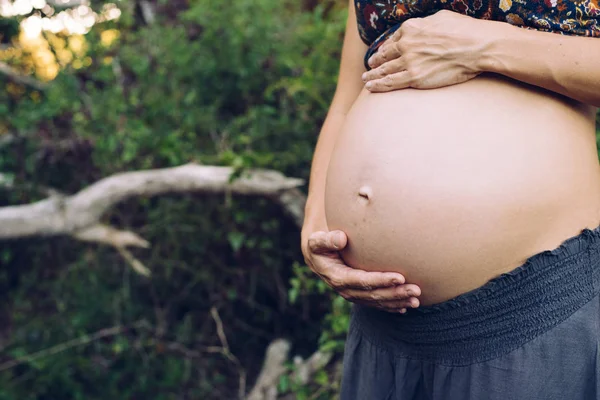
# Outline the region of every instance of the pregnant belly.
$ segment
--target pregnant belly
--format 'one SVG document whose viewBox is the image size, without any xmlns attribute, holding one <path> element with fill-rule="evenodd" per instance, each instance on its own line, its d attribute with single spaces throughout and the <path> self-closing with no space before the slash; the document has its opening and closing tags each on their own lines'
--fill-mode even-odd
<svg viewBox="0 0 600 400">
<path fill-rule="evenodd" d="M 595 228 L 600 222 L 600 178 L 594 131 L 594 110 L 542 90 L 491 75 L 480 77 L 466 83 L 441 89 L 421 91 L 409 89 L 382 94 L 361 93 L 350 112 L 334 149 L 328 170 L 325 198 L 325 208 L 329 229 L 341 229 L 348 235 L 349 243 L 342 256 L 349 266 L 366 270 L 403 272 L 408 281 L 422 286 L 422 304 L 441 302 L 482 285 L 491 278 L 515 268 L 533 254 L 556 247 L 564 240 L 579 233 L 584 227 Z"/>
</svg>

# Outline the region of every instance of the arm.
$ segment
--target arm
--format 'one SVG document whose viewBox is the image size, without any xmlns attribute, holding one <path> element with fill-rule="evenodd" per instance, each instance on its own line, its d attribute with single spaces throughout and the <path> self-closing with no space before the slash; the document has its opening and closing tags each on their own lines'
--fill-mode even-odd
<svg viewBox="0 0 600 400">
<path fill-rule="evenodd" d="M 562 94 L 584 103 L 600 107 L 600 38 L 595 38 L 563 35 L 520 28 L 504 22 L 481 20 L 450 11 L 444 10 L 424 18 L 414 18 L 406 21 L 369 61 L 372 70 L 363 75 L 368 90 L 378 92 L 408 88 L 431 89 L 460 83 L 471 79 L 482 72 L 491 72 L 500 74 Z"/>
<path fill-rule="evenodd" d="M 520 28 L 504 23 L 487 21 L 481 28 L 486 30 L 482 36 L 487 43 L 479 61 L 479 69 L 500 74 L 559 93 L 584 103 L 600 108 L 600 38 L 569 36 Z"/>
<path fill-rule="evenodd" d="M 346 116 L 364 86 L 360 76 L 364 71 L 363 58 L 367 48 L 360 39 L 352 0 L 350 0 L 348 19 L 342 52 L 340 71 L 336 91 L 329 111 L 319 136 L 312 163 L 308 196 L 302 233 L 301 246 L 307 265 L 325 282 L 343 297 L 350 301 L 376 307 L 389 312 L 405 312 L 407 307 L 419 307 L 419 301 L 415 296 L 420 296 L 420 288 L 413 284 L 406 284 L 402 274 L 390 272 L 368 272 L 351 268 L 345 265 L 338 252 L 347 245 L 347 236 L 341 231 L 328 231 L 324 209 L 324 196 L 327 171 L 331 155 L 339 132 L 342 128 Z"/>
<path fill-rule="evenodd" d="M 305 223 L 303 229 L 303 237 L 317 230 L 327 231 L 327 227 L 324 212 L 324 202 L 325 180 L 330 157 L 339 132 L 344 122 L 346 115 L 362 89 L 364 85 L 360 77 L 365 70 L 362 61 L 367 48 L 359 37 L 353 2 L 350 1 L 348 17 L 342 51 L 340 69 L 336 91 L 318 139 L 313 158 L 311 170 L 307 204 L 305 211 Z"/>
</svg>

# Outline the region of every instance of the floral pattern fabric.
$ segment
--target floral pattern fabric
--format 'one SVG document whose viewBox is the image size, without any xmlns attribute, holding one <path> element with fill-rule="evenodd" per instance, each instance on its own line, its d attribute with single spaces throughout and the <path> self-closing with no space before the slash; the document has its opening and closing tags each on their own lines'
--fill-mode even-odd
<svg viewBox="0 0 600 400">
<path fill-rule="evenodd" d="M 583 36 L 600 37 L 600 0 L 355 0 L 355 4 L 359 33 L 362 40 L 370 46 L 365 58 L 365 64 L 367 68 L 366 61 L 391 34 L 398 29 L 401 23 L 412 17 L 425 17 L 443 9 L 449 10 L 477 18 L 507 22 L 513 25 L 550 32 Z"/>
</svg>

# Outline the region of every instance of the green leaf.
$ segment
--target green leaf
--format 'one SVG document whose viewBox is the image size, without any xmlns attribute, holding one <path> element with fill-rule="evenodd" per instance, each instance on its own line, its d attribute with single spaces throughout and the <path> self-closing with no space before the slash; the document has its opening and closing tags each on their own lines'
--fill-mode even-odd
<svg viewBox="0 0 600 400">
<path fill-rule="evenodd" d="M 243 245 L 246 237 L 244 233 L 240 232 L 234 232 L 228 232 L 227 236 L 229 243 L 233 250 L 235 252 L 239 251 Z"/>
<path fill-rule="evenodd" d="M 290 380 L 289 375 L 285 374 L 280 377 L 278 385 L 278 392 L 280 393 L 284 393 L 289 391 L 290 387 Z"/>
</svg>

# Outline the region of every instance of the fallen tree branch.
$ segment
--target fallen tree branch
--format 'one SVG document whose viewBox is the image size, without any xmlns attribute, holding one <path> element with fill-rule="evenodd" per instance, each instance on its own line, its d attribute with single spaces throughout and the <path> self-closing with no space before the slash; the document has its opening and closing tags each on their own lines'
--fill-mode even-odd
<svg viewBox="0 0 600 400">
<path fill-rule="evenodd" d="M 289 353 L 291 345 L 287 340 L 281 339 L 277 339 L 268 346 L 262 368 L 254 386 L 247 397 L 247 400 L 275 400 L 277 397 L 277 387 L 280 379 L 287 371 L 285 364 L 288 360 Z"/>
<path fill-rule="evenodd" d="M 313 374 L 327 365 L 334 354 L 327 352 L 317 351 L 305 360 L 298 356 L 294 358 L 295 371 L 292 375 L 292 380 L 297 383 L 304 385 L 308 384 Z"/>
<path fill-rule="evenodd" d="M 200 192 L 205 193 L 222 193 L 227 192 L 243 195 L 260 195 L 279 199 L 283 192 L 302 184 L 302 179 L 288 178 L 276 171 L 264 170 L 252 170 L 231 182 L 229 181 L 234 169 L 227 167 L 205 166 L 190 164 L 178 167 L 143 171 L 120 173 L 101 180 L 71 196 L 50 198 L 34 203 L 26 205 L 11 206 L 0 208 L 0 239 L 17 238 L 33 236 L 71 235 L 76 236 L 78 232 L 84 232 L 96 227 L 105 212 L 118 203 L 135 196 L 150 196 L 168 193 Z M 117 238 L 108 236 L 106 230 L 98 229 L 94 233 L 80 234 L 82 239 L 104 243 L 114 242 Z M 133 240 L 125 245 L 140 247 L 147 247 L 140 241 Z M 288 206 L 298 208 L 298 205 L 290 202 Z M 295 201 L 302 201 L 297 195 Z"/>
<path fill-rule="evenodd" d="M 304 218 L 304 209 L 306 201 L 306 197 L 304 193 L 300 190 L 295 188 L 289 190 L 283 191 L 281 194 L 274 198 L 275 202 L 279 204 L 283 209 L 294 221 L 299 228 L 301 228 L 303 224 Z"/>
<path fill-rule="evenodd" d="M 122 173 L 105 178 L 73 195 L 55 195 L 32 204 L 2 207 L 0 211 L 0 240 L 37 236 L 67 235 L 83 241 L 110 245 L 116 248 L 119 252 L 136 271 L 144 275 L 149 275 L 149 271 L 124 248 L 129 247 L 147 248 L 151 245 L 135 233 L 116 229 L 101 223 L 101 218 L 110 208 L 127 199 L 138 196 L 150 196 L 168 193 L 229 193 L 243 195 L 257 195 L 269 197 L 282 206 L 298 225 L 302 225 L 305 197 L 302 192 L 295 188 L 304 182 L 300 179 L 286 177 L 277 171 L 267 170 L 249 170 L 236 179 L 231 180 L 234 168 L 188 164 L 178 167 Z M 0 174 L 0 185 L 9 188 L 13 185 L 7 176 Z"/>
<path fill-rule="evenodd" d="M 268 346 L 262 368 L 254 386 L 245 400 L 278 400 L 278 385 L 282 376 L 289 373 L 287 365 L 291 345 L 287 340 L 281 339 L 276 339 Z M 294 368 L 290 375 L 290 380 L 296 384 L 303 385 L 307 385 L 315 373 L 326 366 L 332 358 L 332 354 L 318 350 L 305 360 L 298 356 L 294 358 Z"/>
</svg>

